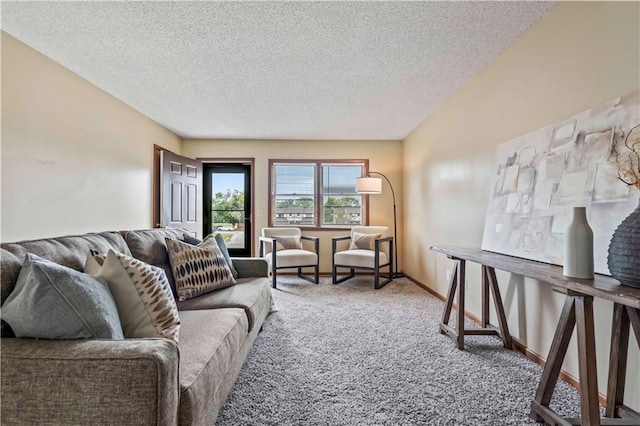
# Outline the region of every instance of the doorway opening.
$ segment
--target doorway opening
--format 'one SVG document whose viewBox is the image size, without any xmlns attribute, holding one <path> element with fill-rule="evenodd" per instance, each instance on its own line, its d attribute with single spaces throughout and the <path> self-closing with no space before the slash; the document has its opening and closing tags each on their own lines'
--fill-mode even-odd
<svg viewBox="0 0 640 426">
<path fill-rule="evenodd" d="M 252 236 L 253 232 L 252 225 L 252 161 L 232 162 L 205 162 L 211 160 L 203 160 L 203 176 L 204 206 L 203 210 L 204 220 L 204 235 L 214 232 L 220 233 L 224 238 L 230 255 L 234 257 L 250 257 L 253 253 Z"/>
</svg>

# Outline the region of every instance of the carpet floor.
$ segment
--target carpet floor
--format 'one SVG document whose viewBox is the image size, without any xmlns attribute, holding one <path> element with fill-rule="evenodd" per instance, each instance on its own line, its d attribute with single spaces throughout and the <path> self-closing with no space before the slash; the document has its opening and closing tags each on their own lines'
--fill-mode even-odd
<svg viewBox="0 0 640 426">
<path fill-rule="evenodd" d="M 373 290 L 372 277 L 360 277 L 332 286 L 330 278 L 323 277 L 318 286 L 293 277 L 283 277 L 273 291 L 277 311 L 267 318 L 216 424 L 220 426 L 237 425 L 519 425 L 536 424 L 529 417 L 529 408 L 542 373 L 542 368 L 518 352 L 504 349 L 498 337 L 476 336 L 465 337 L 465 351 L 456 350 L 453 340 L 437 331 L 444 303 L 405 278 L 397 279 L 380 290 Z M 574 388 L 559 381 L 550 406 L 564 416 L 579 416 L 579 394 Z"/>
</svg>

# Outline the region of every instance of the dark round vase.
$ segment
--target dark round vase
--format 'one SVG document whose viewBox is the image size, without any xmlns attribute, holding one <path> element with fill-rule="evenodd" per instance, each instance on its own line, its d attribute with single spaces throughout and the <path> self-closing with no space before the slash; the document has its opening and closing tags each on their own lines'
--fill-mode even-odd
<svg viewBox="0 0 640 426">
<path fill-rule="evenodd" d="M 626 218 L 622 222 L 615 231 L 610 242 L 608 253 L 608 266 L 611 276 L 617 279 L 622 285 L 640 288 L 640 203 L 637 208 Z"/>
</svg>

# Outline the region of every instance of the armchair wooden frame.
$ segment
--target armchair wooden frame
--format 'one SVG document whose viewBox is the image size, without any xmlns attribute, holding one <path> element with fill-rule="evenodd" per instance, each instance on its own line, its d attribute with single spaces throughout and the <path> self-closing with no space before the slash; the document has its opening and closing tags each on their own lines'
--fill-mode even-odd
<svg viewBox="0 0 640 426">
<path fill-rule="evenodd" d="M 332 237 L 332 284 L 338 284 L 355 277 L 355 269 L 363 269 L 373 271 L 374 275 L 374 285 L 375 289 L 380 289 L 393 280 L 394 273 L 393 272 L 393 236 L 381 238 L 375 240 L 374 255 L 374 267 L 358 266 L 339 264 L 335 264 L 335 255 L 337 252 L 337 242 L 351 239 L 351 235 Z M 389 254 L 387 263 L 380 264 L 380 257 L 381 245 L 385 243 L 389 244 Z M 339 279 L 337 277 L 337 268 L 346 268 L 350 269 L 349 275 Z M 381 274 L 380 268 L 388 267 L 388 274 Z M 380 276 L 387 279 L 380 284 Z"/>
<path fill-rule="evenodd" d="M 317 257 L 317 260 L 315 264 L 288 266 L 277 266 L 277 250 L 275 250 L 276 244 L 276 237 L 259 237 L 259 256 L 264 258 L 264 243 L 270 243 L 272 248 L 271 255 L 272 281 L 272 288 L 277 288 L 277 270 L 282 269 L 292 269 L 297 268 L 297 276 L 313 283 L 318 284 L 319 282 L 319 237 L 311 236 L 303 236 L 300 237 L 303 242 L 305 240 L 314 242 L 314 251 Z M 302 268 L 307 268 L 310 267 L 314 268 L 314 276 L 312 277 L 302 273 Z"/>
</svg>

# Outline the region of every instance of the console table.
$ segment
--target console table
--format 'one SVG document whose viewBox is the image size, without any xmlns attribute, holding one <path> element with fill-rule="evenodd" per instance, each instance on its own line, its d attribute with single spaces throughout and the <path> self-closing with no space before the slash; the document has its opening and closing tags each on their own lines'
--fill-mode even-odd
<svg viewBox="0 0 640 426">
<path fill-rule="evenodd" d="M 493 334 L 501 337 L 505 347 L 510 348 L 512 341 L 508 329 L 495 273 L 495 268 L 534 279 L 551 285 L 554 291 L 565 294 L 565 301 L 538 388 L 531 406 L 531 418 L 555 425 L 640 425 L 640 414 L 623 404 L 630 328 L 634 331 L 637 343 L 640 347 L 640 289 L 622 286 L 613 278 L 597 274 L 593 280 L 567 278 L 562 275 L 562 267 L 472 248 L 432 246 L 431 250 L 445 254 L 455 262 L 442 319 L 440 326 L 440 331 L 454 337 L 459 349 L 464 349 L 464 335 Z M 577 328 L 581 411 L 581 419 L 564 419 L 550 409 L 549 405 L 574 328 Z M 601 419 L 599 413 L 593 306 L 594 296 L 613 302 L 614 306 L 607 392 L 606 418 Z M 482 265 L 482 300 L 481 329 L 464 329 L 464 300 L 465 266 L 466 260 Z M 493 294 L 499 325 L 499 330 L 489 324 L 489 291 Z M 457 320 L 455 329 L 448 325 L 450 316 L 457 288 Z"/>
</svg>

